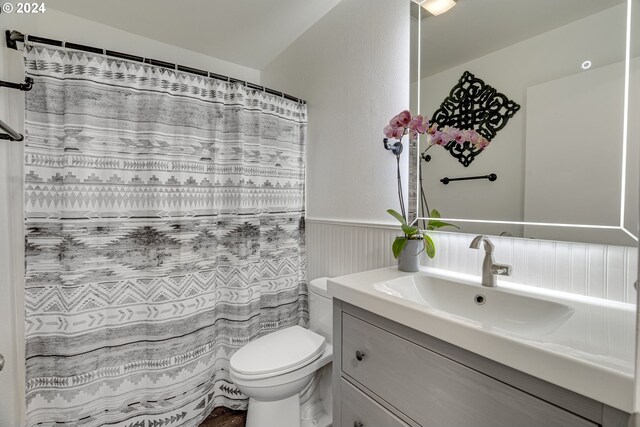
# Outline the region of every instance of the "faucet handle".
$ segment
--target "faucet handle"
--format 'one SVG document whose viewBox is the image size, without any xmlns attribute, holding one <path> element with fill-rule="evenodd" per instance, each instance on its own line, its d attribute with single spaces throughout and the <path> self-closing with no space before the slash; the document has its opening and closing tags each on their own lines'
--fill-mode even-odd
<svg viewBox="0 0 640 427">
<path fill-rule="evenodd" d="M 495 264 L 495 263 L 491 265 L 491 273 L 495 275 L 504 276 L 511 276 L 512 272 L 512 267 L 511 265 L 501 264 Z"/>
</svg>

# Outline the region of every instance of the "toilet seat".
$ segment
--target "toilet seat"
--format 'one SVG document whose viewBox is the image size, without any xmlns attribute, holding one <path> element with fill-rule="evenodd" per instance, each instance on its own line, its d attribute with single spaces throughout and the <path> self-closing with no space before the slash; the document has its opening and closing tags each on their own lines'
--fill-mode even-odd
<svg viewBox="0 0 640 427">
<path fill-rule="evenodd" d="M 280 376 L 310 364 L 322 356 L 327 345 L 326 338 L 299 326 L 294 326 L 271 333 L 249 343 L 236 352 L 230 359 L 231 370 L 235 377 L 251 380 Z"/>
<path fill-rule="evenodd" d="M 332 362 L 333 356 L 333 347 L 328 344 L 318 358 L 305 365 L 286 373 L 277 373 L 258 375 L 245 375 L 234 372 L 232 368 L 230 372 L 232 381 L 238 385 L 260 388 L 265 388 L 276 387 L 296 381 L 312 374 L 324 366 Z"/>
</svg>

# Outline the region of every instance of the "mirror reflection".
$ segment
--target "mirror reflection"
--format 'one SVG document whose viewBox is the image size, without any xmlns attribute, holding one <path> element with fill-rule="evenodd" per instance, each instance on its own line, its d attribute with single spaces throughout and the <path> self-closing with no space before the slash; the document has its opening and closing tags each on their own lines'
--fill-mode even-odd
<svg viewBox="0 0 640 427">
<path fill-rule="evenodd" d="M 638 130 L 634 123 L 625 119 L 629 111 L 639 111 L 636 97 L 626 97 L 626 90 L 640 78 L 636 46 L 627 47 L 627 3 L 622 0 L 500 0 L 476 1 L 460 0 L 450 10 L 437 16 L 420 7 L 420 49 L 413 57 L 419 76 L 414 75 L 412 91 L 418 96 L 414 103 L 431 124 L 431 132 L 419 140 L 418 178 L 423 194 L 418 196 L 419 216 L 427 217 L 434 208 L 464 232 L 548 239 L 635 245 L 638 213 Z"/>
</svg>

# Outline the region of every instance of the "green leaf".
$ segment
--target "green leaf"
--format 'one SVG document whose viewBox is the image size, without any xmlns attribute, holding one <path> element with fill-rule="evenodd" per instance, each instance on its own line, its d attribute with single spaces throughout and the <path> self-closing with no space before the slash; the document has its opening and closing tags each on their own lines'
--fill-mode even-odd
<svg viewBox="0 0 640 427">
<path fill-rule="evenodd" d="M 394 241 L 392 245 L 392 249 L 394 257 L 395 258 L 397 259 L 404 248 L 408 240 L 406 237 L 397 237 Z"/>
<path fill-rule="evenodd" d="M 441 218 L 441 215 L 439 211 L 433 208 L 430 214 L 430 218 Z"/>
<path fill-rule="evenodd" d="M 426 234 L 424 234 L 425 245 L 425 249 L 427 254 L 430 258 L 434 258 L 436 253 L 436 249 L 435 244 L 431 238 L 431 237 Z"/>
<path fill-rule="evenodd" d="M 402 229 L 404 233 L 408 236 L 412 236 L 416 234 L 420 231 L 419 228 L 407 225 L 402 225 Z"/>
<path fill-rule="evenodd" d="M 395 218 L 403 225 L 407 225 L 405 218 L 399 213 L 396 211 L 392 209 L 388 209 L 387 212 Z"/>
<path fill-rule="evenodd" d="M 430 220 L 428 223 L 428 227 L 426 227 L 430 230 L 435 230 L 439 228 L 446 227 L 454 227 L 459 230 L 459 227 L 455 225 L 441 221 L 437 220 Z"/>
</svg>

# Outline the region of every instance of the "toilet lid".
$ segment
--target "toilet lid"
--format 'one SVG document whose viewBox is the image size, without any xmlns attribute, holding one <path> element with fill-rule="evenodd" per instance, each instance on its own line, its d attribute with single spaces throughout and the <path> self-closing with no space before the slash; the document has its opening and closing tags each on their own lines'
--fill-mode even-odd
<svg viewBox="0 0 640 427">
<path fill-rule="evenodd" d="M 293 326 L 266 335 L 245 345 L 232 356 L 230 362 L 231 367 L 235 372 L 247 375 L 256 375 L 276 372 L 285 373 L 305 365 L 318 358 L 322 353 L 326 345 L 325 337 L 299 326 Z"/>
</svg>

